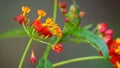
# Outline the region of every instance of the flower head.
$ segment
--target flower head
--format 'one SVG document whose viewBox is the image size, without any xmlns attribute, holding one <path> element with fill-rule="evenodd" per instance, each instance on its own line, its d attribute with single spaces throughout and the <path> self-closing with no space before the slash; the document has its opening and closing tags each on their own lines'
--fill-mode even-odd
<svg viewBox="0 0 120 68">
<path fill-rule="evenodd" d="M 109 60 L 114 66 L 114 68 L 120 68 L 120 45 L 119 38 L 118 38 L 114 41 L 113 46 L 112 44 L 110 48 L 109 46 L 109 53 L 110 57 Z"/>
<path fill-rule="evenodd" d="M 26 24 L 27 22 L 27 20 L 25 16 L 24 15 L 20 15 L 14 18 L 13 19 L 13 20 L 17 20 L 19 24 L 23 24 L 22 23 Z"/>
<path fill-rule="evenodd" d="M 38 10 L 38 15 L 42 17 L 46 16 L 47 13 L 43 10 Z"/>
<path fill-rule="evenodd" d="M 31 9 L 27 6 L 22 6 L 22 11 L 24 16 L 25 15 L 30 12 Z"/>
<path fill-rule="evenodd" d="M 22 11 L 23 13 L 22 14 L 17 16 L 18 17 L 13 18 L 13 19 L 18 21 L 20 23 L 18 24 L 23 24 L 23 22 L 26 26 L 27 22 L 27 19 L 26 14 L 30 12 L 31 9 L 27 6 L 22 6 Z"/>
<path fill-rule="evenodd" d="M 43 26 L 51 27 L 55 25 L 55 24 L 52 19 L 53 18 L 47 18 L 45 24 L 44 22 Z"/>
<path fill-rule="evenodd" d="M 63 47 L 63 45 L 59 43 L 59 44 L 52 45 L 54 46 L 52 48 L 53 50 L 54 51 L 57 53 L 61 53 L 63 50 L 62 45 Z"/>
<path fill-rule="evenodd" d="M 40 35 L 46 36 L 50 37 L 53 36 L 52 32 L 50 32 L 49 28 L 45 26 L 43 26 L 41 21 L 39 19 L 35 19 L 33 23 L 32 24 L 32 25 L 38 33 Z"/>
</svg>

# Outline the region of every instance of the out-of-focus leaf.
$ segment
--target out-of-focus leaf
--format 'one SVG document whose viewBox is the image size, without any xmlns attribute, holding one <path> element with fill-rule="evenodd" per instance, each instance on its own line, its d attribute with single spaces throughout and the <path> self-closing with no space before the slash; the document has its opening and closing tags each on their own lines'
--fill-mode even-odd
<svg viewBox="0 0 120 68">
<path fill-rule="evenodd" d="M 0 32 L 0 39 L 4 39 L 11 38 L 23 37 L 27 36 L 27 35 L 24 29 L 22 28 L 15 28 L 17 29 L 13 29 L 5 32 Z"/>
<path fill-rule="evenodd" d="M 98 36 L 91 32 L 85 29 L 75 29 L 67 32 L 70 32 L 68 33 L 72 35 L 80 38 L 88 41 L 92 44 L 94 44 L 94 46 L 98 47 L 101 51 L 103 55 L 107 60 L 108 58 L 108 50 L 107 46 L 103 40 Z"/>
<path fill-rule="evenodd" d="M 88 29 L 92 27 L 92 24 L 86 26 L 84 26 L 83 29 Z"/>
<path fill-rule="evenodd" d="M 42 57 L 39 61 L 39 65 L 38 63 L 37 68 L 53 68 L 53 66 L 51 62 L 43 58 Z"/>
</svg>

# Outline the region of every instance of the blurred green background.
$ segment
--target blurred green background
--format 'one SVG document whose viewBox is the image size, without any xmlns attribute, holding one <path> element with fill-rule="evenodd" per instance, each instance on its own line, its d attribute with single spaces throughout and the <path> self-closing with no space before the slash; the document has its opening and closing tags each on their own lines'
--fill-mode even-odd
<svg viewBox="0 0 120 68">
<path fill-rule="evenodd" d="M 86 12 L 86 17 L 82 18 L 81 26 L 84 26 L 92 23 L 94 28 L 99 22 L 103 22 L 104 21 L 108 23 L 109 24 L 109 28 L 113 28 L 115 31 L 114 38 L 119 37 L 120 35 L 120 0 L 76 0 L 80 7 L 80 9 Z M 43 9 L 47 11 L 47 15 L 43 20 L 48 16 L 48 17 L 52 17 L 53 7 L 53 0 L 0 0 L 0 33 L 7 30 L 14 29 L 21 26 L 16 22 L 18 21 L 11 20 L 15 17 L 20 14 L 21 14 L 21 7 L 22 5 L 26 5 L 30 7 L 32 9 L 29 15 L 29 16 L 32 22 L 37 16 L 37 9 Z M 17 68 L 19 62 L 22 54 L 27 43 L 29 38 L 25 37 L 26 38 L 22 38 L 6 39 L 0 40 L 0 68 Z M 94 55 L 98 55 L 97 51 L 92 48 L 89 44 L 84 43 L 80 45 L 79 45 L 72 43 L 64 43 L 64 50 L 62 53 L 58 54 L 52 51 L 49 57 L 49 61 L 50 60 L 54 63 L 60 61 L 78 57 L 81 57 Z M 86 61 L 69 64 L 59 67 L 57 68 L 112 68 L 112 65 L 109 63 L 102 60 L 92 60 L 90 61 Z M 35 50 L 35 54 L 36 54 L 38 59 L 41 58 L 42 55 L 45 49 L 45 45 L 41 44 L 38 43 L 34 41 L 32 44 Z M 23 65 L 23 68 L 35 68 L 38 62 L 35 64 L 33 64 L 29 63 L 29 58 L 31 53 L 30 50 L 29 51 Z M 64 18 L 63 14 L 60 13 L 60 11 L 58 11 L 57 18 L 57 24 L 58 22 L 60 26 L 63 27 L 64 22 Z M 72 0 L 60 0 L 61 2 L 65 2 L 67 5 L 68 7 L 71 3 L 72 5 Z"/>
</svg>

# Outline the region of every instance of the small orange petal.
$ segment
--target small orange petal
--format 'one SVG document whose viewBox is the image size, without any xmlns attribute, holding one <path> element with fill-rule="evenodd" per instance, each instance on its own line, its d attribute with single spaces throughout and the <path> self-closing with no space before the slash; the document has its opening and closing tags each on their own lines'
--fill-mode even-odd
<svg viewBox="0 0 120 68">
<path fill-rule="evenodd" d="M 120 68 L 120 63 L 118 61 L 117 64 L 117 68 Z"/>
<path fill-rule="evenodd" d="M 46 16 L 47 13 L 43 10 L 38 10 L 38 15 L 43 17 Z"/>
<path fill-rule="evenodd" d="M 22 12 L 26 14 L 27 13 L 29 13 L 31 9 L 27 6 L 22 6 Z"/>
<path fill-rule="evenodd" d="M 46 23 L 52 22 L 52 18 L 47 18 L 46 21 Z"/>
<path fill-rule="evenodd" d="M 120 38 L 117 38 L 116 41 L 119 45 L 120 43 Z"/>
</svg>

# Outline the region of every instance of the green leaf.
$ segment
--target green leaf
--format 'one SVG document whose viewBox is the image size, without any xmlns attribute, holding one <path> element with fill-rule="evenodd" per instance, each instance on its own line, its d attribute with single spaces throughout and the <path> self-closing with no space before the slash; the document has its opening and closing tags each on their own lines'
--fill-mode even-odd
<svg viewBox="0 0 120 68">
<path fill-rule="evenodd" d="M 90 24 L 88 25 L 83 27 L 83 29 L 88 29 L 92 27 L 92 24 Z"/>
<path fill-rule="evenodd" d="M 69 34 L 70 34 L 77 37 L 81 38 L 88 41 L 92 44 L 94 44 L 94 46 L 98 47 L 101 51 L 106 60 L 108 59 L 108 50 L 107 46 L 103 40 L 98 36 L 91 32 L 85 29 L 75 29 L 67 32 L 69 32 Z"/>
<path fill-rule="evenodd" d="M 16 28 L 18 29 L 14 29 L 4 32 L 0 33 L 0 39 L 15 38 L 22 37 L 27 36 L 27 35 L 24 29 L 22 28 Z"/>
<path fill-rule="evenodd" d="M 46 59 L 42 58 L 39 60 L 39 65 L 38 63 L 37 68 L 53 68 L 53 66 L 51 62 Z"/>
</svg>

